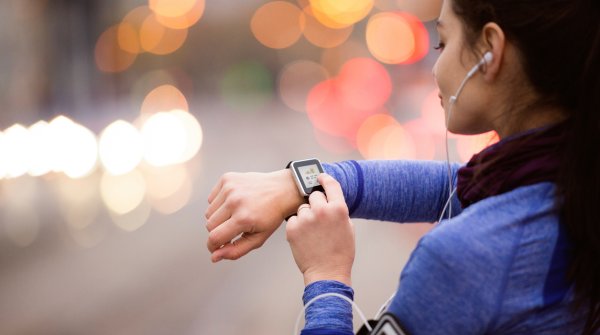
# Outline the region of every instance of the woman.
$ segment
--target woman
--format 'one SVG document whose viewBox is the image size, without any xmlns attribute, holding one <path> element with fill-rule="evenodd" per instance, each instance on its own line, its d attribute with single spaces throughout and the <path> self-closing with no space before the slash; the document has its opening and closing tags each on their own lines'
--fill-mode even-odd
<svg viewBox="0 0 600 335">
<path fill-rule="evenodd" d="M 333 292 L 352 298 L 350 273 L 354 257 L 354 238 L 349 216 L 402 222 L 438 220 L 454 183 L 457 187 L 444 220 L 422 238 L 402 273 L 399 287 L 387 311 L 411 334 L 473 334 L 478 333 L 525 334 L 596 334 L 600 327 L 600 225 L 595 209 L 600 197 L 600 2 L 593 0 L 444 0 L 438 24 L 440 55 L 433 71 L 451 133 L 474 134 L 495 130 L 502 140 L 474 157 L 465 167 L 452 166 L 450 184 L 444 162 L 364 161 L 329 164 L 319 179 L 326 192 L 312 193 L 306 206 L 286 169 L 268 174 L 225 174 L 211 193 L 207 211 L 208 245 L 213 261 L 238 258 L 262 244 L 286 216 L 297 212 L 286 224 L 287 237 L 297 264 L 305 278 L 305 302 L 323 293 Z M 341 298 L 328 296 L 307 307 L 304 334 L 352 334 L 351 306 Z M 232 241 L 241 232 L 242 238 Z"/>
</svg>

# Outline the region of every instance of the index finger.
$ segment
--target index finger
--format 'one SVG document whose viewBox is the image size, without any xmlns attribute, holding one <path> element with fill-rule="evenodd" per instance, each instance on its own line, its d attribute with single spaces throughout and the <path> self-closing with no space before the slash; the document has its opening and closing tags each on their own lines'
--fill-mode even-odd
<svg viewBox="0 0 600 335">
<path fill-rule="evenodd" d="M 327 200 L 329 203 L 334 202 L 341 202 L 345 203 L 345 200 L 341 186 L 338 181 L 331 176 L 325 173 L 321 173 L 318 177 L 319 182 L 324 189 Z"/>
</svg>

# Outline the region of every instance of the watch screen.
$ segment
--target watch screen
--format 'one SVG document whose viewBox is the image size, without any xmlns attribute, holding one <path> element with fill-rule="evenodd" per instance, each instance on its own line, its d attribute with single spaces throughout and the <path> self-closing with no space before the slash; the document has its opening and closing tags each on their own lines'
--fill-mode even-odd
<svg viewBox="0 0 600 335">
<path fill-rule="evenodd" d="M 298 169 L 300 175 L 306 187 L 309 188 L 315 187 L 320 185 L 318 182 L 317 177 L 321 172 L 318 167 L 316 163 L 311 165 L 303 166 L 299 166 Z"/>
</svg>

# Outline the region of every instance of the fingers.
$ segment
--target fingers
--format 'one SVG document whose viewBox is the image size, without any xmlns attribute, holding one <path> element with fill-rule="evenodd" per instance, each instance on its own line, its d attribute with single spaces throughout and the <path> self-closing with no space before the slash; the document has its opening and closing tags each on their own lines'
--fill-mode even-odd
<svg viewBox="0 0 600 335">
<path fill-rule="evenodd" d="M 235 237 L 244 232 L 240 226 L 230 219 L 213 229 L 209 234 L 207 243 L 207 247 L 211 253 L 213 252 L 234 239 Z"/>
<path fill-rule="evenodd" d="M 207 218 L 206 228 L 210 232 L 223 223 L 231 218 L 231 212 L 227 206 L 221 206 L 213 213 Z"/>
<path fill-rule="evenodd" d="M 325 173 L 321 173 L 318 177 L 319 183 L 323 186 L 328 202 L 345 202 L 343 192 L 340 184 L 331 176 Z"/>
<path fill-rule="evenodd" d="M 254 249 L 258 248 L 264 243 L 264 239 L 261 235 L 257 234 L 250 234 L 244 233 L 241 237 L 234 241 L 226 244 L 222 247 L 214 251 L 211 256 L 211 262 L 218 262 L 223 259 L 235 260 L 240 258 L 248 253 Z"/>
<path fill-rule="evenodd" d="M 209 205 L 206 210 L 205 214 L 205 218 L 208 219 L 212 216 L 215 211 L 221 207 L 225 201 L 227 197 L 227 192 L 226 192 L 221 188 L 217 194 L 212 197 L 209 201 Z"/>
</svg>

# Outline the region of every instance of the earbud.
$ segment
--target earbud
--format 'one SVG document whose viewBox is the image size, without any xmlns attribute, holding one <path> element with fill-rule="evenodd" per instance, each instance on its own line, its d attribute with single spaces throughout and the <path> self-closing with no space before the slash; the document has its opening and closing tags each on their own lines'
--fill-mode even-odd
<svg viewBox="0 0 600 335">
<path fill-rule="evenodd" d="M 491 51 L 487 51 L 478 63 L 467 73 L 455 95 L 454 95 L 449 98 L 449 102 L 452 104 L 456 103 L 457 98 L 461 92 L 467 80 L 471 78 L 482 66 L 487 65 L 493 60 L 493 55 Z"/>
</svg>

